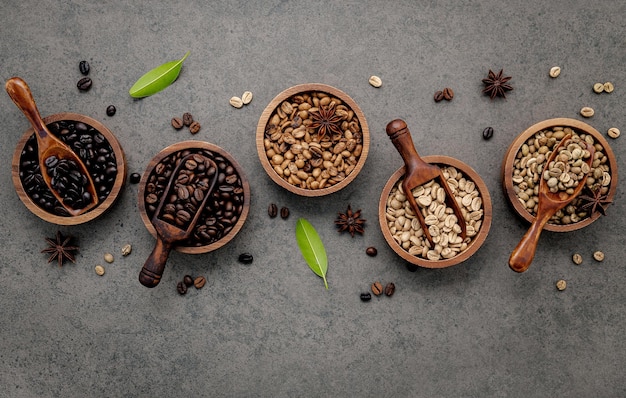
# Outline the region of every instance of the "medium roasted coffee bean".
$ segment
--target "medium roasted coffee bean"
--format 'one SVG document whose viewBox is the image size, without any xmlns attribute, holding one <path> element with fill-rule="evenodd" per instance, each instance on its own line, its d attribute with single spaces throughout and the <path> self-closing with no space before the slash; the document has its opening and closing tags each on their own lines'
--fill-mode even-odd
<svg viewBox="0 0 626 398">
<path fill-rule="evenodd" d="M 205 277 L 201 276 L 195 278 L 193 283 L 196 288 L 196 289 L 200 289 L 205 285 L 206 281 Z"/>
<path fill-rule="evenodd" d="M 194 284 L 194 279 L 189 275 L 185 275 L 183 279 L 183 283 L 188 287 Z"/>
<path fill-rule="evenodd" d="M 278 209 L 276 204 L 272 203 L 271 203 L 268 208 L 268 214 L 270 218 L 274 218 L 276 217 L 278 213 Z"/>
<path fill-rule="evenodd" d="M 381 283 L 379 282 L 374 282 L 371 286 L 372 293 L 376 295 L 377 296 L 383 293 L 383 287 Z"/>
<path fill-rule="evenodd" d="M 251 264 L 253 261 L 253 257 L 251 254 L 247 253 L 243 253 L 241 254 L 240 254 L 238 259 L 239 261 L 240 262 L 244 264 Z"/>
<path fill-rule="evenodd" d="M 106 112 L 107 116 L 111 117 L 115 115 L 116 111 L 116 107 L 114 105 L 110 105 L 106 108 Z"/>
<path fill-rule="evenodd" d="M 171 119 L 171 124 L 174 129 L 178 130 L 182 128 L 184 124 L 182 119 L 177 117 L 175 117 Z"/>
<path fill-rule="evenodd" d="M 368 247 L 366 250 L 366 254 L 369 256 L 373 257 L 377 255 L 377 249 L 374 247 Z"/>
<path fill-rule="evenodd" d="M 85 76 L 89 74 L 90 70 L 90 66 L 88 62 L 84 60 L 79 62 L 79 70 L 81 74 L 85 75 Z"/>
<path fill-rule="evenodd" d="M 392 296 L 395 292 L 395 284 L 391 282 L 385 286 L 385 288 L 384 292 L 386 296 Z"/>
<path fill-rule="evenodd" d="M 436 91 L 434 95 L 434 100 L 435 102 L 439 102 L 443 100 L 444 98 L 443 91 Z"/>
<path fill-rule="evenodd" d="M 190 126 L 193 122 L 193 116 L 189 113 L 184 113 L 183 116 L 183 122 L 184 126 Z"/>
<path fill-rule="evenodd" d="M 130 175 L 130 183 L 135 184 L 139 183 L 141 178 L 141 176 L 140 174 L 135 172 Z"/>
<path fill-rule="evenodd" d="M 193 134 L 195 134 L 199 132 L 201 128 L 201 124 L 196 121 L 193 121 L 189 127 L 189 131 Z"/>
<path fill-rule="evenodd" d="M 183 295 L 187 293 L 187 287 L 184 282 L 183 283 L 182 281 L 177 284 L 177 290 L 180 295 Z"/>
<path fill-rule="evenodd" d="M 365 302 L 370 301 L 371 299 L 371 294 L 369 293 L 361 293 L 360 295 L 360 299 Z"/>
<path fill-rule="evenodd" d="M 86 91 L 90 89 L 92 85 L 92 81 L 91 78 L 87 77 L 83 77 L 85 78 L 81 78 L 77 83 L 77 88 L 82 91 Z"/>
<path fill-rule="evenodd" d="M 445 100 L 450 101 L 453 99 L 454 95 L 453 89 L 445 87 L 442 93 Z"/>
<path fill-rule="evenodd" d="M 482 133 L 483 139 L 488 140 L 492 138 L 494 133 L 494 129 L 491 127 L 486 127 L 483 131 Z"/>
<path fill-rule="evenodd" d="M 289 217 L 290 213 L 288 208 L 286 207 L 282 207 L 280 211 L 280 215 L 282 219 L 287 219 Z"/>
</svg>

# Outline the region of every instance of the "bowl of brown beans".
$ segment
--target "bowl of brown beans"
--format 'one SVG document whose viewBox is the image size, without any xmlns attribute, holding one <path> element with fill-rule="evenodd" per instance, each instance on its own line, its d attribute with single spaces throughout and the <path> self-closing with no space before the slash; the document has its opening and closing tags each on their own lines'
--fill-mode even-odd
<svg viewBox="0 0 626 398">
<path fill-rule="evenodd" d="M 156 238 L 157 233 L 152 220 L 165 193 L 171 178 L 181 160 L 196 154 L 214 161 L 217 167 L 217 180 L 203 208 L 199 208 L 203 198 L 196 195 L 193 182 L 216 172 L 197 168 L 192 171 L 183 173 L 174 181 L 162 211 L 162 218 L 169 217 L 172 223 L 180 228 L 187 225 L 197 212 L 201 213 L 189 237 L 175 244 L 174 249 L 182 253 L 195 254 L 211 252 L 223 246 L 232 240 L 242 228 L 248 215 L 250 204 L 250 187 L 242 168 L 228 152 L 216 145 L 202 141 L 189 140 L 176 143 L 163 149 L 150 161 L 140 180 L 138 192 L 138 205 L 143 222 L 150 233 Z"/>
<path fill-rule="evenodd" d="M 548 184 L 566 192 L 572 181 L 579 181 L 586 185 L 580 194 L 567 206 L 558 212 L 548 222 L 543 229 L 554 232 L 567 232 L 577 230 L 592 223 L 605 213 L 608 206 L 613 200 L 617 187 L 618 174 L 616 158 L 606 139 L 595 128 L 578 120 L 566 118 L 553 118 L 534 124 L 517 136 L 507 150 L 502 165 L 502 184 L 505 195 L 516 213 L 529 223 L 533 223 L 537 211 L 539 182 L 541 178 L 546 179 Z M 573 141 L 582 141 L 587 145 L 592 145 L 595 149 L 590 170 L 586 170 L 582 164 L 577 168 L 575 162 L 571 168 L 565 160 L 551 165 L 545 165 L 553 149 L 566 135 L 571 135 Z M 576 151 L 574 142 L 572 151 Z M 566 149 L 565 154 L 571 152 Z"/>
<path fill-rule="evenodd" d="M 50 132 L 68 145 L 78 156 L 85 165 L 94 183 L 98 197 L 98 204 L 93 208 L 79 215 L 71 215 L 61 204 L 44 181 L 40 168 L 37 141 L 33 128 L 28 129 L 18 142 L 12 161 L 12 178 L 19 198 L 30 211 L 45 221 L 59 225 L 77 225 L 96 219 L 104 213 L 115 203 L 126 180 L 126 161 L 124 151 L 113 133 L 100 122 L 87 116 L 73 113 L 59 113 L 44 118 L 43 120 Z M 78 203 L 75 196 L 80 195 L 80 182 L 73 181 L 72 166 L 64 158 L 54 164 L 56 186 L 65 188 L 60 192 L 65 203 Z M 45 164 L 49 171 L 52 165 Z"/>
<path fill-rule="evenodd" d="M 362 112 L 353 99 L 340 90 L 328 85 L 311 83 L 294 86 L 285 90 L 279 94 L 267 105 L 258 122 L 256 133 L 256 143 L 258 155 L 262 165 L 268 175 L 274 182 L 291 192 L 303 196 L 323 196 L 339 191 L 355 179 L 365 163 L 369 151 L 370 137 L 367 122 Z"/>
<path fill-rule="evenodd" d="M 474 255 L 485 241 L 491 227 L 492 213 L 491 197 L 485 184 L 478 174 L 466 164 L 454 158 L 443 156 L 425 156 L 421 158 L 426 162 L 440 167 L 448 185 L 461 209 L 466 225 L 466 239 L 461 238 L 461 226 L 451 207 L 446 205 L 444 189 L 436 179 L 413 189 L 411 193 L 414 197 L 423 215 L 433 240 L 434 246 L 427 240 L 418 219 L 412 210 L 402 185 L 406 167 L 401 167 L 392 174 L 383 189 L 379 202 L 379 222 L 385 240 L 395 253 L 410 263 L 427 268 L 444 268 L 459 264 Z"/>
</svg>

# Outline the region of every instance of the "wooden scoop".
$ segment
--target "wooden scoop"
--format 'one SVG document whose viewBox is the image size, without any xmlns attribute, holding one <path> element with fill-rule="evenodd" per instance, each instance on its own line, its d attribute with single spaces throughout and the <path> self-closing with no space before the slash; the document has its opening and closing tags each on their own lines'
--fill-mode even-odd
<svg viewBox="0 0 626 398">
<path fill-rule="evenodd" d="M 188 238 L 194 229 L 197 222 L 205 206 L 207 200 L 211 194 L 218 178 L 218 168 L 214 161 L 204 156 L 197 154 L 192 154 L 183 158 L 173 172 L 151 221 L 157 233 L 157 242 L 152 252 L 146 261 L 139 275 L 139 280 L 141 284 L 149 288 L 154 287 L 158 285 L 162 276 L 167 259 L 171 250 L 176 243 Z M 211 177 L 211 181 L 207 189 L 204 193 L 204 197 L 201 203 L 197 207 L 196 211 L 185 230 L 166 221 L 161 218 L 164 204 L 168 201 L 171 190 L 187 160 L 202 157 L 207 170 L 212 167 L 215 171 Z"/>
<path fill-rule="evenodd" d="M 415 199 L 411 193 L 413 189 L 434 179 L 439 179 L 439 183 L 445 191 L 446 195 L 446 203 L 452 208 L 461 228 L 461 238 L 466 239 L 466 224 L 460 208 L 440 168 L 435 165 L 424 162 L 419 156 L 414 146 L 410 132 L 405 122 L 400 119 L 392 120 L 387 126 L 386 131 L 389 137 L 404 161 L 406 169 L 402 186 L 406 196 L 409 201 L 411 208 L 418 218 L 425 235 L 432 247 L 436 246 L 430 234 L 423 215 L 418 206 Z"/>
<path fill-rule="evenodd" d="M 36 134 L 37 140 L 40 171 L 46 184 L 54 196 L 71 216 L 76 216 L 86 212 L 95 207 L 98 203 L 98 197 L 94 183 L 90 174 L 83 162 L 73 150 L 66 144 L 51 133 L 43 121 L 41 117 L 29 87 L 24 80 L 18 77 L 13 77 L 5 82 L 5 89 L 15 104 L 24 114 L 31 124 Z M 63 159 L 75 162 L 81 174 L 87 178 L 87 183 L 86 190 L 90 196 L 89 202 L 82 208 L 76 209 L 65 203 L 62 195 L 53 187 L 52 178 L 45 163 L 49 157 L 54 156 L 59 160 Z"/>
<path fill-rule="evenodd" d="M 526 233 L 511 254 L 509 261 L 509 265 L 512 270 L 520 273 L 526 271 L 532 262 L 534 257 L 540 235 L 544 226 L 556 212 L 568 205 L 571 201 L 577 197 L 586 184 L 584 178 L 580 180 L 573 193 L 563 198 L 558 192 L 554 193 L 550 191 L 546 181 L 541 175 L 539 188 L 537 213 L 535 219 Z M 549 158 L 546 163 L 546 167 L 554 160 L 558 153 L 560 148 L 569 140 L 572 134 L 567 134 L 553 150 Z M 593 146 L 582 142 L 590 153 L 586 162 L 590 167 L 593 160 L 595 150 Z"/>
</svg>

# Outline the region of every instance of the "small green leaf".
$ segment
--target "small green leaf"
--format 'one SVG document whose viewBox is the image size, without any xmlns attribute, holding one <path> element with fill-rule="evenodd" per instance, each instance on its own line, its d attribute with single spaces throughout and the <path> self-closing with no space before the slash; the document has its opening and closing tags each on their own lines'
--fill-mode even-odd
<svg viewBox="0 0 626 398">
<path fill-rule="evenodd" d="M 132 98 L 141 98 L 149 96 L 159 92 L 167 87 L 175 81 L 179 74 L 185 59 L 189 56 L 190 52 L 188 51 L 182 59 L 165 63 L 151 70 L 138 79 L 134 85 L 130 88 L 129 93 Z"/>
<path fill-rule="evenodd" d="M 296 237 L 298 245 L 305 260 L 314 273 L 323 279 L 325 287 L 328 290 L 328 284 L 326 278 L 328 263 L 326 252 L 321 239 L 312 225 L 305 218 L 299 218 L 296 224 Z"/>
</svg>

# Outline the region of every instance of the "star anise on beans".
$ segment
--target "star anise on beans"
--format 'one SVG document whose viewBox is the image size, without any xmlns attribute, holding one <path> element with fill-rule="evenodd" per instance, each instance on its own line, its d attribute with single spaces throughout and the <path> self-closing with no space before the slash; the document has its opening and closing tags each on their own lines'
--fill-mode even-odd
<svg viewBox="0 0 626 398">
<path fill-rule="evenodd" d="M 341 116 L 337 115 L 335 111 L 335 103 L 333 100 L 329 105 L 325 106 L 320 105 L 317 111 L 310 112 L 309 115 L 312 121 L 308 127 L 313 129 L 317 129 L 318 139 L 320 142 L 324 136 L 329 133 L 334 133 L 340 136 L 343 134 L 340 125 L 342 120 Z"/>
<path fill-rule="evenodd" d="M 46 243 L 50 246 L 40 252 L 49 254 L 48 263 L 57 260 L 60 267 L 67 259 L 73 263 L 76 263 L 74 255 L 76 251 L 78 251 L 79 247 L 71 245 L 72 236 L 65 237 L 57 230 L 55 238 L 45 238 Z"/>
<path fill-rule="evenodd" d="M 613 202 L 608 199 L 608 195 L 603 195 L 601 191 L 601 186 L 594 189 L 584 186 L 583 194 L 578 197 L 582 202 L 578 207 L 580 211 L 586 211 L 590 210 L 590 216 L 594 214 L 597 211 L 601 213 L 602 215 L 606 215 L 606 207 Z"/>
<path fill-rule="evenodd" d="M 505 92 L 508 91 L 513 90 L 513 88 L 508 82 L 513 77 L 507 76 L 503 76 L 503 69 L 501 69 L 498 74 L 494 73 L 493 71 L 489 70 L 488 74 L 488 78 L 481 80 L 486 86 L 482 92 L 490 96 L 490 99 L 494 99 L 497 95 L 501 97 L 506 98 Z"/>
<path fill-rule="evenodd" d="M 338 217 L 335 221 L 340 233 L 346 231 L 348 231 L 353 238 L 356 233 L 364 234 L 364 225 L 366 220 L 361 218 L 361 209 L 353 212 L 349 204 L 346 213 L 338 213 Z"/>
</svg>

